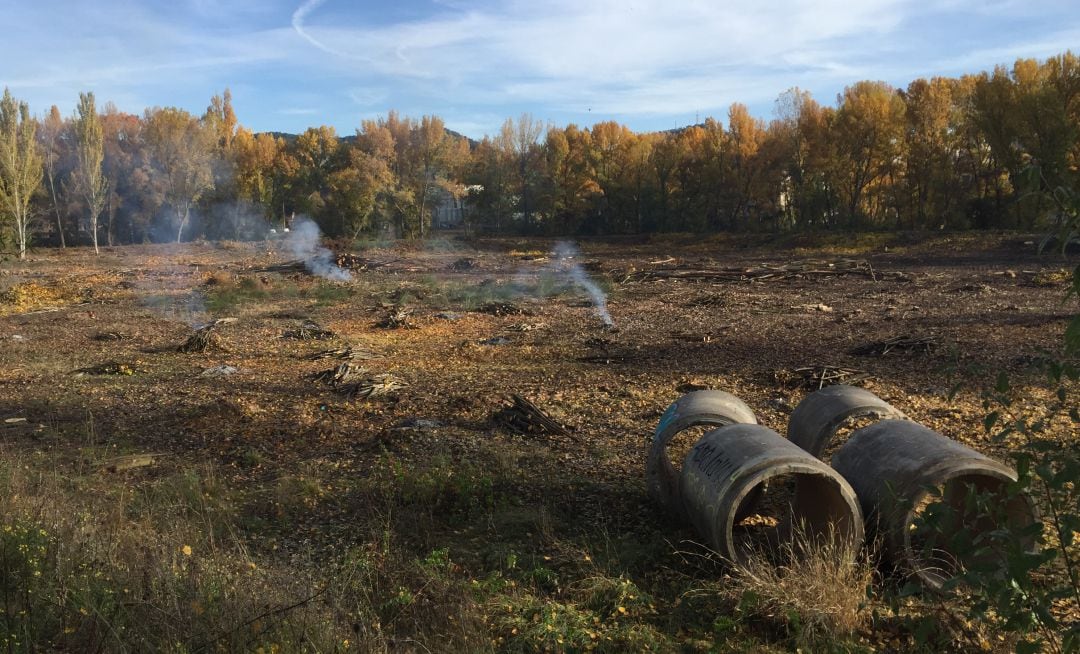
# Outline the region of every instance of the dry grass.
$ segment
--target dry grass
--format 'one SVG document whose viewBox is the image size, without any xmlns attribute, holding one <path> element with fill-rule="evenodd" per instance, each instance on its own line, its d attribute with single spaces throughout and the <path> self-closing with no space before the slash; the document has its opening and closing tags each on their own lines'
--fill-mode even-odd
<svg viewBox="0 0 1080 654">
<path fill-rule="evenodd" d="M 850 542 L 837 538 L 814 539 L 798 529 L 793 539 L 778 547 L 780 552 L 763 549 L 752 550 L 742 561 L 731 565 L 729 574 L 721 581 L 708 584 L 705 592 L 715 592 L 736 605 L 750 618 L 762 621 L 802 642 L 810 644 L 832 642 L 847 639 L 868 624 L 869 612 L 866 608 L 868 589 L 874 581 L 876 572 L 869 558 Z"/>
</svg>

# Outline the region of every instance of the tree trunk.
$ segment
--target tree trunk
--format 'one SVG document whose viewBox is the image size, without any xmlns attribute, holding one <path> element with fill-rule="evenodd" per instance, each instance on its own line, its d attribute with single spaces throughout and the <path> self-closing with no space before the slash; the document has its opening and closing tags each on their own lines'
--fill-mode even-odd
<svg viewBox="0 0 1080 654">
<path fill-rule="evenodd" d="M 178 206 L 177 208 L 177 215 L 179 219 L 179 226 L 178 230 L 177 243 L 181 243 L 182 233 L 185 226 L 189 216 L 189 208 L 185 208 L 182 212 Z"/>
<path fill-rule="evenodd" d="M 55 190 L 54 175 L 50 172 L 48 176 L 50 188 L 50 192 L 54 207 L 57 219 L 58 232 L 62 248 L 66 250 L 66 245 L 62 222 L 61 214 L 57 200 Z"/>
</svg>

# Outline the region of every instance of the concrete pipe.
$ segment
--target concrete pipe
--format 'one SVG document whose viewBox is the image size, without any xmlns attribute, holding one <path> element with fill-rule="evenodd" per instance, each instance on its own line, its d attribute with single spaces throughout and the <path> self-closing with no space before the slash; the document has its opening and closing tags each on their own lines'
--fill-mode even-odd
<svg viewBox="0 0 1080 654">
<path fill-rule="evenodd" d="M 757 425 L 737 424 L 720 428 L 706 434 L 686 456 L 680 479 L 680 492 L 691 522 L 721 556 L 730 561 L 744 560 L 748 551 L 736 541 L 735 529 L 746 504 L 770 481 L 782 477 L 794 478 L 794 491 L 787 506 L 781 507 L 785 516 L 777 535 L 795 546 L 806 543 L 818 543 L 823 538 L 846 541 L 852 545 L 848 550 L 854 558 L 863 540 L 863 520 L 855 493 L 846 481 L 828 466 L 768 428 Z"/>
<path fill-rule="evenodd" d="M 836 431 L 847 422 L 859 418 L 900 419 L 905 417 L 903 413 L 867 390 L 857 387 L 845 385 L 833 385 L 821 389 L 807 396 L 792 412 L 787 433 L 788 439 L 814 456 L 822 459 Z"/>
<path fill-rule="evenodd" d="M 933 489 L 937 489 L 943 501 L 953 507 L 958 520 L 949 527 L 949 531 L 966 530 L 973 538 L 1000 527 L 987 520 L 978 520 L 965 511 L 967 492 L 973 488 L 976 492 L 1000 495 L 1009 521 L 1021 529 L 1038 520 L 1037 508 L 1027 495 L 1008 498 L 1005 487 L 1018 478 L 1014 470 L 920 424 L 904 420 L 885 420 L 859 430 L 832 456 L 832 467 L 854 487 L 864 513 L 882 540 L 883 552 L 887 559 L 906 568 L 926 587 L 937 588 L 957 571 L 958 557 L 946 544 L 927 541 L 917 528 L 919 515 L 934 497 Z M 1026 549 L 1035 550 L 1035 541 L 1023 543 Z"/>
<path fill-rule="evenodd" d="M 729 393 L 716 390 L 702 390 L 685 394 L 669 406 L 662 416 L 654 433 L 646 461 L 646 480 L 649 495 L 672 516 L 683 519 L 687 516 L 679 496 L 679 480 L 668 453 L 668 446 L 678 434 L 688 429 L 701 426 L 714 427 L 741 423 L 756 424 L 757 420 L 750 408 L 740 399 Z"/>
</svg>

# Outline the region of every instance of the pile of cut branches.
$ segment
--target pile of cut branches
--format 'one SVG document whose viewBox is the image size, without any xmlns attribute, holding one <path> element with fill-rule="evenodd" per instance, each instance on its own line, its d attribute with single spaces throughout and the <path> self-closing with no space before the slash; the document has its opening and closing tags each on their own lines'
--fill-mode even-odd
<svg viewBox="0 0 1080 654">
<path fill-rule="evenodd" d="M 643 270 L 631 270 L 624 273 L 622 282 L 672 279 L 728 281 L 774 281 L 801 278 L 811 278 L 831 276 L 858 275 L 867 277 L 876 281 L 892 275 L 875 271 L 868 260 L 841 259 L 834 261 L 811 260 L 776 264 L 764 264 L 754 267 L 697 268 L 679 267 L 666 267 Z"/>
<path fill-rule="evenodd" d="M 511 394 L 508 404 L 493 414 L 492 419 L 495 423 L 503 426 L 519 434 L 548 434 L 566 436 L 571 436 L 569 429 L 555 420 L 532 402 L 517 394 Z"/>
<path fill-rule="evenodd" d="M 352 378 L 368 371 L 364 368 L 357 366 L 347 361 L 332 368 L 308 375 L 314 381 L 326 383 L 332 387 L 337 388 Z"/>
<path fill-rule="evenodd" d="M 236 318 L 220 318 L 199 327 L 177 348 L 180 353 L 200 353 L 212 349 L 223 351 L 229 351 L 216 331 L 217 327 L 235 322 Z"/>
<path fill-rule="evenodd" d="M 283 333 L 282 337 L 291 339 L 302 340 L 326 340 L 334 338 L 335 334 L 333 331 L 323 328 L 313 321 L 305 321 L 298 329 L 292 330 L 288 330 Z"/>
<path fill-rule="evenodd" d="M 368 399 L 391 394 L 409 386 L 408 383 L 390 374 L 380 374 L 362 380 L 358 382 L 338 387 L 338 391 L 352 399 Z"/>
<path fill-rule="evenodd" d="M 855 385 L 873 378 L 869 373 L 850 368 L 826 365 L 815 365 L 778 371 L 774 376 L 776 381 L 782 385 L 791 388 L 799 387 L 818 391 L 828 385 L 839 384 Z"/>
<path fill-rule="evenodd" d="M 938 344 L 937 338 L 931 335 L 923 336 L 916 336 L 902 335 L 860 346 L 851 350 L 851 354 L 862 356 L 884 356 L 896 351 L 921 353 L 930 354 Z"/>
<path fill-rule="evenodd" d="M 510 302 L 488 302 L 476 309 L 477 312 L 497 316 L 521 315 L 526 316 L 532 315 L 531 311 Z"/>
<path fill-rule="evenodd" d="M 415 329 L 416 325 L 411 320 L 413 314 L 411 310 L 406 308 L 398 308 L 389 312 L 384 318 L 376 323 L 376 327 L 387 329 Z"/>
<path fill-rule="evenodd" d="M 306 356 L 305 359 L 312 361 L 327 359 L 337 359 L 347 361 L 358 359 L 367 360 L 383 358 L 383 355 L 363 348 L 357 348 L 351 345 L 346 347 L 323 350 Z"/>
</svg>

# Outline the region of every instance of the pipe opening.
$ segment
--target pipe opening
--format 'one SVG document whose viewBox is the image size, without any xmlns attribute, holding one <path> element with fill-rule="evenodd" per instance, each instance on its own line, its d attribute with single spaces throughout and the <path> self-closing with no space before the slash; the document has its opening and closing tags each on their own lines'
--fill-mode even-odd
<svg viewBox="0 0 1080 654">
<path fill-rule="evenodd" d="M 826 463 L 830 463 L 834 453 L 842 447 L 856 431 L 872 425 L 888 417 L 884 412 L 865 412 L 844 418 L 834 430 L 830 432 L 824 448 L 818 458 Z"/>
<path fill-rule="evenodd" d="M 747 489 L 739 503 L 731 536 L 739 559 L 763 554 L 779 565 L 794 556 L 801 556 L 828 548 L 834 550 L 840 545 L 854 557 L 861 540 L 861 517 L 837 481 L 825 474 L 812 472 L 790 472 L 763 476 Z"/>
<path fill-rule="evenodd" d="M 992 571 L 1004 567 L 1008 544 L 992 536 L 1003 526 L 1016 531 L 1032 524 L 1038 519 L 1034 507 L 1027 496 L 1008 497 L 1006 480 L 984 474 L 969 473 L 956 476 L 931 491 L 925 491 L 918 496 L 904 523 L 903 563 L 926 585 L 935 588 L 964 571 L 976 567 Z M 1020 545 L 1028 552 L 1036 548 L 1035 538 L 1028 537 Z"/>
</svg>

